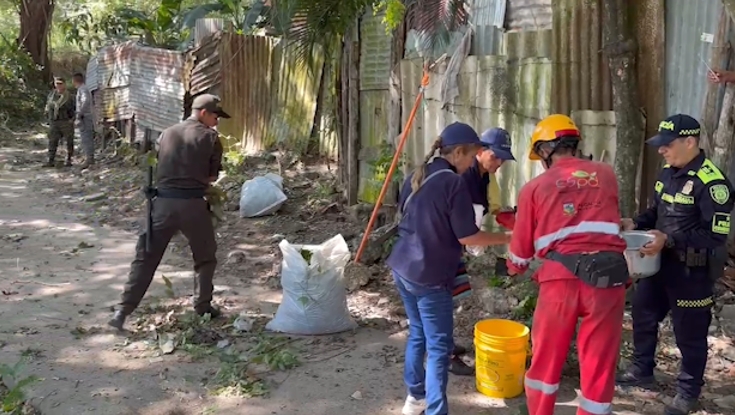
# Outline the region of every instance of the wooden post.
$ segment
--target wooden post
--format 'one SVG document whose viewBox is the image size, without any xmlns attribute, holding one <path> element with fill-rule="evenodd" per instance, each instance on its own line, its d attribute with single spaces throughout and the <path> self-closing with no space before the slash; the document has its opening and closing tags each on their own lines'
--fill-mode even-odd
<svg viewBox="0 0 735 415">
<path fill-rule="evenodd" d="M 628 13 L 632 6 L 630 0 L 603 0 L 603 19 L 604 51 L 608 59 L 613 91 L 613 107 L 615 111 L 617 124 L 616 133 L 617 146 L 614 167 L 620 186 L 620 203 L 621 213 L 627 217 L 632 216 L 636 209 L 635 192 L 637 167 L 641 159 L 641 145 L 645 132 L 638 93 L 636 65 L 637 44 L 632 36 Z"/>
<path fill-rule="evenodd" d="M 349 59 L 347 63 L 349 80 L 348 86 L 347 125 L 348 157 L 347 161 L 348 171 L 347 204 L 350 206 L 358 203 L 359 179 L 359 154 L 360 150 L 359 117 L 360 113 L 359 98 L 360 94 L 359 87 L 359 64 L 360 54 L 359 31 L 359 18 L 352 31 L 352 35 L 349 39 L 348 48 L 348 53 Z"/>
<path fill-rule="evenodd" d="M 717 105 L 720 85 L 708 82 L 701 119 L 702 132 L 701 135 L 702 145 L 708 155 L 712 154 L 714 146 L 714 138 L 718 120 Z M 730 46 L 728 40 L 728 35 L 731 25 L 731 20 L 727 14 L 723 13 L 720 18 L 716 34 L 713 41 L 712 54 L 709 64 L 710 68 L 724 68 L 728 67 L 730 54 Z"/>
</svg>

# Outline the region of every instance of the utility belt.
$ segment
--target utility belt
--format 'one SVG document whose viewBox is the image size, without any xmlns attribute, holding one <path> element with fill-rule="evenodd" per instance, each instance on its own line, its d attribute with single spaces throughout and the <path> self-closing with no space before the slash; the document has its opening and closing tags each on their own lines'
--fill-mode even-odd
<svg viewBox="0 0 735 415">
<path fill-rule="evenodd" d="M 623 286 L 629 281 L 629 275 L 627 261 L 622 253 L 604 251 L 593 253 L 564 254 L 554 251 L 550 251 L 545 258 L 560 263 L 582 281 L 591 286 L 597 288 L 611 288 Z"/>
<path fill-rule="evenodd" d="M 702 268 L 706 267 L 710 277 L 714 282 L 723 275 L 728 256 L 726 246 L 714 249 L 707 249 L 687 248 L 683 250 L 670 250 L 664 254 L 673 255 L 676 259 L 682 263 L 688 268 Z"/>
<path fill-rule="evenodd" d="M 146 190 L 146 196 L 149 197 L 165 198 L 170 199 L 200 199 L 204 198 L 206 193 L 204 189 L 162 189 L 150 188 Z"/>
</svg>

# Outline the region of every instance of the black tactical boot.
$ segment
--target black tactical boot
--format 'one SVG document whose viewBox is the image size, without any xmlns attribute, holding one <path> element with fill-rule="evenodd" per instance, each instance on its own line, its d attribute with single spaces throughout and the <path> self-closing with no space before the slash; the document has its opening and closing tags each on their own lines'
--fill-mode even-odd
<svg viewBox="0 0 735 415">
<path fill-rule="evenodd" d="M 210 314 L 211 319 L 215 319 L 221 315 L 221 312 L 217 307 L 210 305 L 206 307 L 201 309 L 196 310 L 197 314 L 201 316 L 203 316 L 206 314 Z"/>
<path fill-rule="evenodd" d="M 671 403 L 665 406 L 664 415 L 688 415 L 694 410 L 697 405 L 697 399 L 688 399 L 678 393 L 673 399 Z"/>
<path fill-rule="evenodd" d="M 459 356 L 455 355 L 456 356 L 450 357 L 450 358 L 448 371 L 453 374 L 459 376 L 473 376 L 475 372 L 474 368 L 467 365 Z"/>
<path fill-rule="evenodd" d="M 70 167 L 72 166 L 72 162 L 71 158 L 67 158 L 65 164 L 66 167 Z"/>
<path fill-rule="evenodd" d="M 467 353 L 467 349 L 463 346 L 459 345 L 455 345 L 452 354 L 454 356 L 459 356 L 463 355 Z"/>
<path fill-rule="evenodd" d="M 650 387 L 655 385 L 655 376 L 641 376 L 635 368 L 630 368 L 623 373 L 616 376 L 616 384 L 620 386 L 637 387 Z"/>
<path fill-rule="evenodd" d="M 55 167 L 54 157 L 50 157 L 47 162 L 42 165 L 42 167 L 47 168 L 51 168 Z"/>
<path fill-rule="evenodd" d="M 119 330 L 123 330 L 123 327 L 127 316 L 126 315 L 122 310 L 117 310 L 114 314 L 112 318 L 108 321 L 108 325 L 109 325 Z"/>
</svg>

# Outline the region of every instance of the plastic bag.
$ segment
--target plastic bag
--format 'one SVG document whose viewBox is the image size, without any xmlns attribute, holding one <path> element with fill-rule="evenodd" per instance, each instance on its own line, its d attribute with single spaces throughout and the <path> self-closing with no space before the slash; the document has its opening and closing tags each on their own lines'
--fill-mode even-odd
<svg viewBox="0 0 735 415">
<path fill-rule="evenodd" d="M 475 215 L 475 221 L 478 228 L 480 230 L 483 222 L 484 212 L 484 206 L 477 204 L 473 204 L 473 207 Z M 479 256 L 483 254 L 485 250 L 485 247 L 479 246 L 467 246 L 466 251 L 471 255 L 475 256 Z"/>
<path fill-rule="evenodd" d="M 282 178 L 277 174 L 269 173 L 263 176 L 258 176 L 243 183 L 239 204 L 240 212 L 240 217 L 255 217 L 269 215 L 275 213 L 285 202 L 287 198 L 283 191 Z"/>
<path fill-rule="evenodd" d="M 338 235 L 319 245 L 293 245 L 284 239 L 278 244 L 283 256 L 281 271 L 281 284 L 283 288 L 283 297 L 275 316 L 266 326 L 268 330 L 285 333 L 315 335 L 336 333 L 353 329 L 357 326 L 351 317 L 347 305 L 346 290 L 343 275 L 346 266 L 351 257 L 349 248 L 342 235 Z"/>
</svg>

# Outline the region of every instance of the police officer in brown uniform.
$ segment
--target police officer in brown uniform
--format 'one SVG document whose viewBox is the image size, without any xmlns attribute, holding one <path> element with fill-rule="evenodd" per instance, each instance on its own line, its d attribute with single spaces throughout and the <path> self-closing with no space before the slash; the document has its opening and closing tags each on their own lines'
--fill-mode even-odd
<svg viewBox="0 0 735 415">
<path fill-rule="evenodd" d="M 118 329 L 122 329 L 126 318 L 139 304 L 152 281 L 155 272 L 173 235 L 179 231 L 187 238 L 192 252 L 199 290 L 194 307 L 199 315 L 209 314 L 213 317 L 220 316 L 220 311 L 211 305 L 213 286 L 213 278 L 217 262 L 215 234 L 207 203 L 204 198 L 206 190 L 219 174 L 223 150 L 216 131 L 212 128 L 218 124 L 219 118 L 231 118 L 220 106 L 220 98 L 204 93 L 193 100 L 191 117 L 163 131 L 158 140 L 158 158 L 156 175 L 157 189 L 153 190 L 152 229 L 149 248 L 146 252 L 146 234 L 139 235 L 135 258 L 132 263 L 128 281 L 125 286 L 120 305 L 109 324 Z"/>
</svg>

